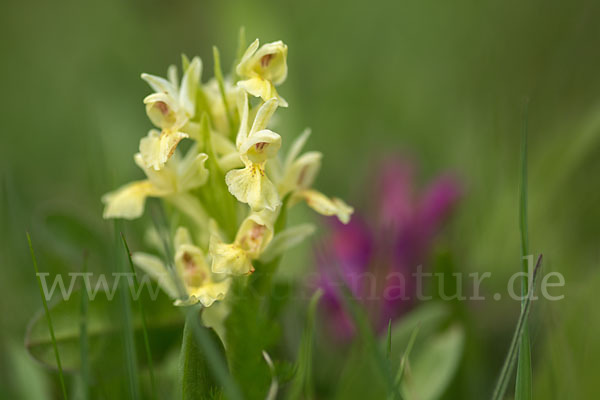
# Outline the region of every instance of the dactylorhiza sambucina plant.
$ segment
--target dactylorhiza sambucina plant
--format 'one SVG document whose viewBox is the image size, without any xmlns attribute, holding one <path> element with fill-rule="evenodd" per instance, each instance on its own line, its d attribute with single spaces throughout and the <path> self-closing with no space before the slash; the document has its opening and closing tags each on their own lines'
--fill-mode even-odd
<svg viewBox="0 0 600 400">
<path fill-rule="evenodd" d="M 144 99 L 147 115 L 156 128 L 141 139 L 134 161 L 145 173 L 146 179 L 133 182 L 103 196 L 105 218 L 135 219 L 143 215 L 147 197 L 161 198 L 168 206 L 170 223 L 175 225 L 170 240 L 173 260 L 165 260 L 151 254 L 133 253 L 133 260 L 136 265 L 158 281 L 164 291 L 174 299 L 176 305 L 202 304 L 205 308 L 225 299 L 235 278 L 254 273 L 257 260 L 272 260 L 315 230 L 309 223 L 276 231 L 277 219 L 288 209 L 302 200 L 321 215 L 336 215 L 343 224 L 349 221 L 353 209 L 337 198 L 330 198 L 311 188 L 320 167 L 322 155 L 317 152 L 300 153 L 309 136 L 308 130 L 292 142 L 285 157 L 281 157 L 282 137 L 268 127 L 277 107 L 287 107 L 287 102 L 277 93 L 275 86 L 283 83 L 287 75 L 287 47 L 281 40 L 260 46 L 257 38 L 241 56 L 232 76 L 223 79 L 218 53 L 215 48 L 215 77 L 203 83 L 201 78 L 202 62 L 197 56 L 190 60 L 183 55 L 183 78 L 179 80 L 176 66 L 170 66 L 166 78 L 145 74 L 141 75 L 154 91 Z M 166 264 L 174 265 L 171 274 Z"/>
</svg>

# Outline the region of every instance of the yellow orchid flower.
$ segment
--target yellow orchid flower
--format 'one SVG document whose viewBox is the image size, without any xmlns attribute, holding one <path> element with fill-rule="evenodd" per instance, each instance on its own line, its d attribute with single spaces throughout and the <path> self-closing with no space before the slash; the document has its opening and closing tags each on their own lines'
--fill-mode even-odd
<svg viewBox="0 0 600 400">
<path fill-rule="evenodd" d="M 247 217 L 242 223 L 236 235 L 234 242 L 230 244 L 224 243 L 220 237 L 215 233 L 211 238 L 209 252 L 212 257 L 212 272 L 218 274 L 241 275 L 248 274 L 254 272 L 254 268 L 251 261 L 258 258 L 267 246 L 273 237 L 273 223 L 276 213 L 263 212 L 261 213 L 254 213 Z"/>
<path fill-rule="evenodd" d="M 275 86 L 284 82 L 287 76 L 287 46 L 282 41 L 278 41 L 266 44 L 259 48 L 259 40 L 257 39 L 248 47 L 236 69 L 237 74 L 244 79 L 236 83 L 253 96 L 262 98 L 265 102 L 275 97 L 281 107 L 287 107 L 288 105 L 284 99 L 278 95 Z"/>
<path fill-rule="evenodd" d="M 241 202 L 249 204 L 253 211 L 260 211 L 264 209 L 275 211 L 281 202 L 275 187 L 265 172 L 265 164 L 267 160 L 275 157 L 281 145 L 281 137 L 276 133 L 265 128 L 277 107 L 277 99 L 271 99 L 260 107 L 250 130 L 248 132 L 248 103 L 247 94 L 245 93 L 241 96 L 243 104 L 238 106 L 242 112 L 239 131 L 236 140 L 236 146 L 245 168 L 231 170 L 225 175 L 226 183 L 230 192 Z"/>
<path fill-rule="evenodd" d="M 194 245 L 187 229 L 179 227 L 174 238 L 176 252 L 175 257 L 175 270 L 179 283 L 175 282 L 173 277 L 159 257 L 144 253 L 134 253 L 132 257 L 134 263 L 152 278 L 157 280 L 162 289 L 171 297 L 176 299 L 174 304 L 178 306 L 192 305 L 199 302 L 205 307 L 210 307 L 215 302 L 224 298 L 230 287 L 230 279 L 216 276 L 212 273 L 207 263 L 204 252 L 198 247 Z M 178 284 L 182 284 L 186 297 L 182 299 L 178 289 Z"/>
<path fill-rule="evenodd" d="M 160 135 L 143 138 L 140 142 L 140 151 L 142 159 L 147 167 L 157 170 L 161 169 L 173 153 L 179 142 L 183 139 L 189 137 L 186 126 L 195 114 L 197 89 L 199 84 L 202 66 L 199 58 L 195 57 L 190 63 L 184 74 L 180 86 L 178 82 L 176 67 L 172 65 L 168 71 L 168 80 L 163 78 L 145 73 L 140 76 L 156 91 L 143 99 L 146 106 L 146 113 L 153 124 L 162 130 Z"/>
<path fill-rule="evenodd" d="M 323 215 L 330 216 L 335 215 L 342 223 L 348 223 L 353 212 L 353 208 L 349 206 L 342 200 L 338 198 L 329 198 L 316 190 L 310 189 L 317 175 L 321 165 L 322 153 L 313 151 L 299 155 L 310 134 L 310 130 L 306 130 L 299 138 L 294 141 L 285 160 L 283 167 L 283 172 L 279 174 L 282 178 L 278 184 L 279 195 L 282 197 L 293 191 L 292 202 L 301 199 L 305 200 L 308 206 L 312 208 L 317 212 Z"/>
<path fill-rule="evenodd" d="M 208 178 L 208 171 L 204 165 L 208 157 L 205 153 L 198 153 L 195 146 L 188 151 L 185 157 L 181 158 L 177 155 L 171 158 L 162 170 L 156 171 L 146 166 L 142 159 L 142 155 L 138 152 L 134 157 L 136 164 L 145 172 L 147 179 L 130 183 L 112 192 L 106 194 L 102 197 L 102 201 L 105 205 L 103 216 L 105 219 L 112 218 L 119 218 L 132 219 L 137 218 L 143 214 L 146 197 L 167 197 L 182 196 L 187 192 L 204 184 Z M 158 136 L 158 132 L 153 129 L 148 136 Z"/>
</svg>

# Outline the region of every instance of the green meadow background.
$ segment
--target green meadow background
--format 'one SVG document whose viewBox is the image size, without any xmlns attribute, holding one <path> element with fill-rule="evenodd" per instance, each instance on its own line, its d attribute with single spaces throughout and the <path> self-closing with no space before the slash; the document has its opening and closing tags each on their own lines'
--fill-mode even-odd
<svg viewBox="0 0 600 400">
<path fill-rule="evenodd" d="M 150 90 L 138 76 L 143 72 L 164 75 L 169 64 L 179 62 L 181 53 L 203 57 L 205 79 L 212 74 L 212 45 L 217 45 L 227 66 L 233 61 L 239 27 L 245 25 L 248 41 L 258 37 L 264 42 L 282 39 L 289 47 L 289 76 L 279 91 L 291 105 L 277 114 L 284 143 L 308 126 L 314 131 L 308 146 L 326 155 L 316 187 L 340 196 L 359 209 L 371 196 L 364 181 L 381 154 L 408 154 L 418 160 L 424 181 L 445 170 L 455 171 L 465 186 L 465 195 L 440 245 L 451 252 L 457 271 L 491 271 L 494 275 L 481 286 L 489 300 L 468 305 L 469 327 L 460 371 L 446 398 L 488 398 L 505 355 L 519 311 L 519 303 L 510 300 L 494 301 L 489 294 L 504 290 L 509 276 L 520 268 L 518 189 L 520 140 L 525 106 L 528 102 L 530 238 L 531 252 L 545 254 L 544 272 L 559 271 L 565 276 L 564 301 L 534 303 L 531 325 L 535 399 L 591 399 L 598 391 L 600 314 L 596 309 L 600 279 L 600 190 L 600 3 L 590 0 L 426 1 L 251 1 L 7 1 L 0 12 L 1 94 L 0 195 L 0 397 L 14 399 L 60 398 L 54 375 L 29 358 L 22 344 L 27 324 L 41 304 L 24 232 L 31 232 L 41 270 L 53 274 L 81 270 L 83 249 L 88 249 L 92 272 L 110 271 L 111 224 L 101 220 L 100 195 L 142 175 L 131 159 L 140 139 L 150 127 L 141 101 Z M 281 265 L 287 279 L 299 279 L 312 268 L 308 243 Z M 133 246 L 140 249 L 145 220 L 125 225 Z"/>
</svg>

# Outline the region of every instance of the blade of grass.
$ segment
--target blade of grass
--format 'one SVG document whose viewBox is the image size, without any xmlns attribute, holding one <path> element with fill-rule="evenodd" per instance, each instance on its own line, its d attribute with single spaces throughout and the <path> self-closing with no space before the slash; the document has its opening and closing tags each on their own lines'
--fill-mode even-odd
<svg viewBox="0 0 600 400">
<path fill-rule="evenodd" d="M 522 279 L 522 297 L 528 292 L 529 266 L 528 208 L 527 167 L 527 149 L 528 145 L 527 134 L 528 110 L 528 102 L 526 102 L 524 111 L 523 126 L 521 137 L 521 163 L 520 186 L 520 205 L 519 210 L 521 246 L 522 270 L 525 274 Z M 532 384 L 531 351 L 529 330 L 527 321 L 525 321 L 519 348 L 517 372 L 515 386 L 515 400 L 531 400 L 532 396 Z M 522 303 L 523 308 L 525 304 L 525 299 Z"/>
<path fill-rule="evenodd" d="M 404 376 L 404 372 L 413 347 L 421 325 L 417 325 L 412 332 L 410 336 L 404 353 L 401 360 L 394 382 L 397 388 L 401 387 L 402 380 Z M 388 395 L 388 399 L 392 399 L 392 397 Z"/>
<path fill-rule="evenodd" d="M 420 329 L 420 324 L 412 332 L 410 337 L 405 351 L 402 357 L 401 361 L 395 380 L 395 384 L 399 386 L 403 378 L 405 369 L 408 362 L 409 357 L 417 337 Z"/>
<path fill-rule="evenodd" d="M 151 386 L 152 398 L 157 399 L 157 388 L 155 382 L 154 372 L 148 332 L 145 312 L 142 301 L 138 298 L 135 302 L 137 303 L 138 311 L 139 311 L 142 323 L 142 329 L 145 349 L 148 366 L 150 382 Z M 121 232 L 122 241 L 126 251 L 130 268 L 133 278 L 134 291 L 138 293 L 139 284 L 134 266 L 133 264 L 131 252 L 130 250 L 124 234 Z"/>
<path fill-rule="evenodd" d="M 214 70 L 215 77 L 217 81 L 219 89 L 222 99 L 227 119 L 230 129 L 230 137 L 234 137 L 235 134 L 233 121 L 230 112 L 230 110 L 226 95 L 224 83 L 224 79 L 221 67 L 220 56 L 219 49 L 215 46 L 213 46 Z"/>
<path fill-rule="evenodd" d="M 89 353 L 89 346 L 87 325 L 88 323 L 88 305 L 89 299 L 84 290 L 82 288 L 80 312 L 80 341 L 81 373 L 83 384 L 84 399 L 90 399 L 90 369 L 88 353 Z M 85 251 L 83 257 L 82 271 L 84 275 L 87 274 L 88 251 Z"/>
<path fill-rule="evenodd" d="M 371 328 L 368 320 L 363 311 L 357 303 L 350 290 L 342 279 L 340 279 L 340 286 L 342 294 L 342 301 L 344 308 L 350 315 L 354 323 L 358 330 L 360 336 L 367 346 L 370 354 L 378 368 L 386 383 L 388 391 L 392 399 L 403 399 L 398 388 L 395 384 L 387 361 L 378 344 L 374 333 Z"/>
<path fill-rule="evenodd" d="M 312 392 L 311 370 L 313 343 L 314 329 L 316 313 L 316 309 L 319 301 L 323 294 L 323 290 L 319 289 L 312 296 L 308 306 L 308 310 L 306 320 L 306 324 L 297 357 L 296 373 L 292 382 L 290 392 L 288 398 L 292 400 L 303 398 L 311 399 L 315 397 Z"/>
<path fill-rule="evenodd" d="M 392 348 L 391 335 L 391 317 L 388 322 L 387 336 L 386 341 L 386 357 L 388 361 L 388 364 L 391 360 L 391 352 Z"/>
<path fill-rule="evenodd" d="M 533 273 L 533 277 L 524 306 L 521 311 L 509 349 L 496 386 L 492 396 L 492 400 L 502 400 L 505 393 L 513 371 L 517 356 L 518 347 L 524 332 L 525 323 L 527 320 L 529 313 L 537 276 L 542 263 L 542 255 L 540 255 L 538 259 Z"/>
<path fill-rule="evenodd" d="M 51 317 L 43 289 L 41 280 L 39 276 L 39 272 L 37 262 L 29 233 L 27 232 L 26 234 L 33 263 L 36 276 L 38 283 L 44 309 L 51 337 L 57 365 L 61 389 L 65 400 L 68 399 L 64 378 L 60 356 L 57 345 L 53 326 Z"/>
<path fill-rule="evenodd" d="M 121 328 L 122 343 L 124 348 L 125 365 L 128 379 L 129 395 L 130 399 L 140 399 L 140 392 L 138 371 L 132 314 L 129 289 L 126 280 L 120 279 L 118 288 L 120 304 Z M 120 246 L 119 240 L 117 232 L 120 232 L 119 226 L 119 222 L 115 220 L 115 243 L 114 247 L 115 255 L 115 267 L 118 273 L 126 273 L 126 269 L 121 256 L 119 258 L 117 250 Z"/>
<path fill-rule="evenodd" d="M 236 58 L 232 66 L 231 75 L 234 79 L 234 83 L 237 82 L 238 75 L 236 70 L 239 63 L 246 49 L 246 40 L 245 27 L 241 25 L 238 36 L 238 41 L 236 54 Z"/>
</svg>

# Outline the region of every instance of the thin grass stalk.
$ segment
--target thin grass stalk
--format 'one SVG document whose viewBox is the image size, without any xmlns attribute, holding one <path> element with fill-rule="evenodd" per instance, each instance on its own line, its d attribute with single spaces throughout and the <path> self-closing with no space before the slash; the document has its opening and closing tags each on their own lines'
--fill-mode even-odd
<svg viewBox="0 0 600 400">
<path fill-rule="evenodd" d="M 492 400 L 502 400 L 506 392 L 514 367 L 517 358 L 518 346 L 524 331 L 525 323 L 529 314 L 538 272 L 542 263 L 542 255 L 540 255 L 536 264 L 533 275 L 532 283 L 529 290 L 525 305 L 521 310 L 521 311 L 509 349 L 494 391 L 492 396 Z"/>
<path fill-rule="evenodd" d="M 140 314 L 142 325 L 142 329 L 145 349 L 148 366 L 151 389 L 153 399 L 157 399 L 157 389 L 155 379 L 153 363 L 150 345 L 145 312 L 143 303 L 139 298 L 134 302 L 136 303 Z M 138 293 L 139 288 L 139 284 L 133 263 L 130 249 L 126 240 L 125 236 L 121 231 L 121 235 L 128 259 L 131 272 L 133 275 L 134 292 Z"/>
<path fill-rule="evenodd" d="M 47 303 L 44 293 L 39 273 L 37 262 L 29 233 L 27 232 L 26 234 L 37 280 L 44 309 L 47 321 L 49 331 L 51 336 L 53 348 L 55 355 L 61 388 L 64 400 L 68 399 L 60 356 L 57 345 L 53 326 L 51 317 Z"/>
</svg>

